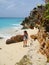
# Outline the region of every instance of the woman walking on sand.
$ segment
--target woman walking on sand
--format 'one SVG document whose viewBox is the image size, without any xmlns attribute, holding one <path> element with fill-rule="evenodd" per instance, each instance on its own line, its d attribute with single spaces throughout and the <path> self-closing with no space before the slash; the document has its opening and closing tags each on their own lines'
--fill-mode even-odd
<svg viewBox="0 0 49 65">
<path fill-rule="evenodd" d="M 23 43 L 23 47 L 27 47 L 27 45 L 28 35 L 27 31 L 24 31 L 23 40 L 24 40 Z"/>
</svg>

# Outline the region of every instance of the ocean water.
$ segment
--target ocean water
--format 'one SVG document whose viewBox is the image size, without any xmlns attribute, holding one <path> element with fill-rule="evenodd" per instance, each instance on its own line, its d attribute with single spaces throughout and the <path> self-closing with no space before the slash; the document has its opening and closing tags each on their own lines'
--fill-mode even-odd
<svg viewBox="0 0 49 65">
<path fill-rule="evenodd" d="M 24 19 L 25 18 L 0 18 L 0 37 L 4 37 L 5 39 L 9 38 L 14 35 L 15 35 L 16 31 L 18 31 L 24 26 L 20 25 Z"/>
<path fill-rule="evenodd" d="M 3 17 L 5 18 L 0 18 L 0 29 L 3 29 L 13 27 L 19 27 L 24 18 L 7 18 Z"/>
</svg>

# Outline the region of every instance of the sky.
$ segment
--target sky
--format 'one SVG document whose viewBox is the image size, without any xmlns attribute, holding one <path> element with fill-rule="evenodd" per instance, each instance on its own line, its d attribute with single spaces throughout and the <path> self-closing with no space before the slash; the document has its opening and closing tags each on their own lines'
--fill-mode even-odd
<svg viewBox="0 0 49 65">
<path fill-rule="evenodd" d="M 40 4 L 43 4 L 45 2 L 42 0 L 0 0 L 0 17 L 24 17 L 28 16 L 31 10 L 35 7 Z"/>
</svg>

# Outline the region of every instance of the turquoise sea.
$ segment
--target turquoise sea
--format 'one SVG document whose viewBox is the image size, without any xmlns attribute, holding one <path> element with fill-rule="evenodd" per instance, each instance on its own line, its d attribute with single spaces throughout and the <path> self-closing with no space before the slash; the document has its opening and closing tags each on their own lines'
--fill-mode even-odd
<svg viewBox="0 0 49 65">
<path fill-rule="evenodd" d="M 24 19 L 25 18 L 18 18 L 14 17 L 16 18 L 11 17 L 13 18 L 9 17 L 0 17 L 0 37 L 2 37 L 6 39 L 10 38 L 11 36 L 15 35 L 16 32 L 22 28 L 22 25 L 20 25 Z"/>
<path fill-rule="evenodd" d="M 21 18 L 11 17 L 0 17 L 0 29 L 3 29 L 13 27 L 19 27 L 19 26 L 23 20 L 25 18 Z"/>
</svg>

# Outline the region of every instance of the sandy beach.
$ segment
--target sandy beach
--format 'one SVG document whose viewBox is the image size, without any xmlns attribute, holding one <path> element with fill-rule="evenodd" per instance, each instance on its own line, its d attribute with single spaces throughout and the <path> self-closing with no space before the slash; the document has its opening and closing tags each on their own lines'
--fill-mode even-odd
<svg viewBox="0 0 49 65">
<path fill-rule="evenodd" d="M 49 65 L 49 0 L 37 0 L 39 1 L 35 0 L 0 0 L 0 65 Z"/>
<path fill-rule="evenodd" d="M 29 47 L 25 47 L 24 49 L 23 44 L 23 42 L 15 43 L 14 43 L 7 45 L 6 42 L 6 38 L 2 39 L 0 39 L 0 65 L 16 65 L 16 63 L 20 61 L 24 55 L 30 55 L 28 56 L 32 55 L 33 59 L 32 57 L 31 61 L 34 61 L 33 65 L 47 65 L 47 59 L 45 55 L 43 55 L 39 52 L 38 52 L 40 47 L 40 43 L 36 40 L 35 42 L 33 39 L 32 46 L 30 46 L 31 40 L 30 35 L 34 34 L 32 35 L 34 35 L 38 33 L 38 29 L 34 28 L 33 30 L 31 29 L 26 29 L 29 35 L 28 43 Z M 18 32 L 14 31 L 12 32 L 10 31 L 11 36 L 12 34 L 15 35 L 19 34 L 23 35 L 23 31 L 25 30 L 19 30 Z M 31 53 L 31 48 L 33 51 Z M 40 57 L 42 59 L 39 60 Z M 8 38 L 8 37 L 7 36 L 7 38 Z M 28 51 L 29 51 L 29 52 L 28 53 Z M 40 64 L 39 62 L 40 61 Z M 48 63 L 48 65 L 49 65 L 49 64 Z"/>
</svg>

